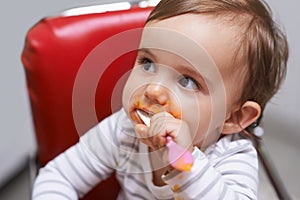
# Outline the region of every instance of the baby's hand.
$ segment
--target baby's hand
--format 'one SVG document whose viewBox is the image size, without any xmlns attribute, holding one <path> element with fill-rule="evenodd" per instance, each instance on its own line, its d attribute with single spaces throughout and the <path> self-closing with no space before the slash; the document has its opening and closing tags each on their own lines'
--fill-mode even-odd
<svg viewBox="0 0 300 200">
<path fill-rule="evenodd" d="M 143 124 L 137 124 L 135 127 L 136 132 L 139 134 L 141 141 L 147 145 L 153 150 L 157 150 L 166 145 L 166 137 L 171 136 L 176 143 L 181 146 L 192 152 L 193 148 L 192 141 L 192 135 L 188 125 L 185 121 L 178 119 L 174 118 L 170 113 L 166 112 L 161 112 L 152 116 L 149 128 Z"/>
</svg>

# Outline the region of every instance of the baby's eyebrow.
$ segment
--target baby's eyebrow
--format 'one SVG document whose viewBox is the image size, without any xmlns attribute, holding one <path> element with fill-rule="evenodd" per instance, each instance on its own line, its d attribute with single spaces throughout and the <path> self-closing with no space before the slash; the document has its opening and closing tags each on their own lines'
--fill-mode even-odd
<svg viewBox="0 0 300 200">
<path fill-rule="evenodd" d="M 156 57 L 152 52 L 150 49 L 146 48 L 140 48 L 139 47 L 138 52 L 142 52 L 148 54 L 153 57 L 155 58 Z"/>
<path fill-rule="evenodd" d="M 181 66 L 179 67 L 180 71 L 184 72 L 182 73 L 192 74 L 196 76 L 196 77 L 201 79 L 204 80 L 203 76 L 202 75 L 199 70 L 195 69 L 194 67 L 188 66 Z"/>
</svg>

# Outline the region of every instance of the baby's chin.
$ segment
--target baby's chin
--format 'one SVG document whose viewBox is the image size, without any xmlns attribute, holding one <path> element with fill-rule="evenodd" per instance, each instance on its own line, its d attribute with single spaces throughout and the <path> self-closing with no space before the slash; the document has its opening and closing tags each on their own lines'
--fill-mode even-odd
<svg viewBox="0 0 300 200">
<path fill-rule="evenodd" d="M 194 138 L 193 142 L 194 146 L 198 147 L 200 150 L 204 152 L 210 146 L 214 144 L 219 140 L 220 136 L 221 135 L 217 136 L 211 135 L 212 133 L 209 136 L 209 137 Z M 213 134 L 215 134 L 214 132 Z"/>
</svg>

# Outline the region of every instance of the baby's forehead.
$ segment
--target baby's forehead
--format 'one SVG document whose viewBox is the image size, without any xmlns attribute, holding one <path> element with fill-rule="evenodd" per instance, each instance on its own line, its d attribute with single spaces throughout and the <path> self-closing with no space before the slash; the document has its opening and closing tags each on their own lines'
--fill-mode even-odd
<svg viewBox="0 0 300 200">
<path fill-rule="evenodd" d="M 146 26 L 142 37 L 141 44 L 146 47 L 151 47 L 151 46 L 165 49 L 177 52 L 184 57 L 190 57 L 197 53 L 196 58 L 200 52 L 202 55 L 204 50 L 215 61 L 217 65 L 226 62 L 226 64 L 231 65 L 231 62 L 242 39 L 242 34 L 239 27 L 232 26 L 228 23 L 223 23 L 219 20 L 213 20 L 211 16 L 191 14 L 186 14 L 174 17 L 163 20 L 150 22 Z"/>
</svg>

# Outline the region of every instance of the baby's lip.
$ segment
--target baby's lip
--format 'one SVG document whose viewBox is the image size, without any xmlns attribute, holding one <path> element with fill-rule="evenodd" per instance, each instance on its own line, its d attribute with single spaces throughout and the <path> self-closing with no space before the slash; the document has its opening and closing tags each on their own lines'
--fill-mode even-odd
<svg viewBox="0 0 300 200">
<path fill-rule="evenodd" d="M 150 126 L 150 122 L 151 118 L 154 114 L 146 110 L 140 109 L 136 109 L 136 112 L 139 118 L 146 126 Z"/>
</svg>

